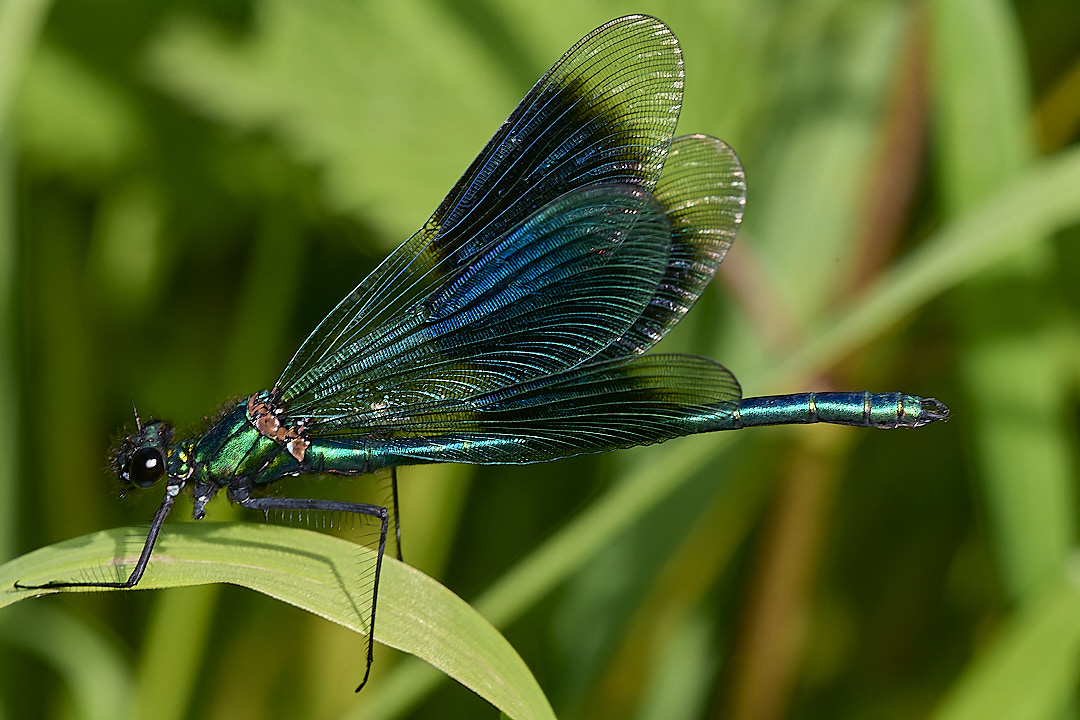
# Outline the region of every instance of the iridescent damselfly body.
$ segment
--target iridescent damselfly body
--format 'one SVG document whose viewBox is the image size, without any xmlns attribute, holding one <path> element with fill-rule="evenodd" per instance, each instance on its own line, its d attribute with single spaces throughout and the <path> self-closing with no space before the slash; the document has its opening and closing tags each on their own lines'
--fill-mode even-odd
<svg viewBox="0 0 1080 720">
<path fill-rule="evenodd" d="M 378 527 L 375 564 L 365 598 L 369 610 L 366 682 L 370 666 L 382 557 L 397 526 L 396 475 L 387 505 L 265 495 L 267 487 L 286 476 L 326 474 L 357 475 L 418 463 L 532 463 L 664 441 L 689 434 L 767 425 L 820 422 L 882 428 L 913 428 L 947 418 L 948 410 L 940 401 L 897 393 L 820 393 L 744 398 L 732 372 L 705 357 L 647 352 L 682 318 L 709 284 L 736 236 L 745 205 L 746 180 L 737 156 L 723 141 L 704 135 L 674 136 L 683 93 L 683 60 L 677 38 L 661 21 L 641 15 L 614 19 L 578 41 L 532 88 L 420 230 L 401 245 L 335 307 L 301 345 L 275 384 L 227 408 L 207 432 L 182 439 L 163 421 L 140 422 L 115 455 L 114 468 L 124 486 L 146 489 L 164 481 L 165 495 L 127 580 L 100 582 L 59 580 L 17 588 L 132 588 L 142 579 L 163 524 L 182 491 L 191 494 L 194 519 L 204 518 L 206 503 L 223 489 L 231 501 L 251 510 L 332 512 L 366 518 Z"/>
</svg>

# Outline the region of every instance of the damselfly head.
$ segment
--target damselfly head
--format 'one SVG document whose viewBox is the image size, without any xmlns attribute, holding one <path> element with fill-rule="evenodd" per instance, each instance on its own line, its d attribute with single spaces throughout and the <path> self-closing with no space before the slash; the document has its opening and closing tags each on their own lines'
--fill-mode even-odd
<svg viewBox="0 0 1080 720">
<path fill-rule="evenodd" d="M 113 457 L 112 467 L 123 488 L 133 487 L 142 488 L 149 488 L 167 475 L 167 449 L 173 437 L 173 428 L 162 421 L 150 420 L 144 424 L 140 422 L 135 433 L 124 438 L 116 447 Z"/>
</svg>

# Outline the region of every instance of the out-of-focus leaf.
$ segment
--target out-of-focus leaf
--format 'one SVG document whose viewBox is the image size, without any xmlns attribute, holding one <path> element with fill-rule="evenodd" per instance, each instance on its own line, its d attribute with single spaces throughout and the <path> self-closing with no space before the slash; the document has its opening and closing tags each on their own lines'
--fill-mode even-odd
<svg viewBox="0 0 1080 720">
<path fill-rule="evenodd" d="M 123 91 L 56 46 L 45 42 L 36 49 L 21 87 L 16 112 L 19 139 L 25 150 L 46 166 L 83 178 L 94 178 L 106 174 L 131 161 L 143 151 L 144 133 L 139 116 Z"/>
<path fill-rule="evenodd" d="M 331 205 L 373 222 L 391 241 L 401 240 L 420 225 L 512 108 L 518 91 L 500 72 L 500 67 L 454 23 L 445 22 L 414 0 L 390 3 L 343 3 L 327 0 L 299 3 L 271 0 L 257 5 L 255 29 L 241 41 L 229 40 L 207 23 L 191 19 L 174 21 L 152 46 L 150 57 L 155 76 L 186 103 L 211 117 L 244 131 L 270 131 L 301 160 L 316 164 L 323 173 L 323 191 Z M 406 145 L 413 151 L 403 156 L 392 150 Z"/>
<path fill-rule="evenodd" d="M 1022 611 L 999 629 L 994 639 L 976 658 L 935 716 L 935 720 L 1023 720 L 1051 717 L 1065 706 L 1075 685 L 1075 670 L 1080 659 L 1080 584 L 1075 566 L 1031 597 Z"/>
<path fill-rule="evenodd" d="M 84 622 L 58 608 L 39 605 L 35 607 L 30 605 L 5 611 L 0 619 L 0 642 L 19 648 L 52 666 L 68 688 L 79 717 L 88 720 L 126 720 L 129 716 L 133 685 L 132 670 L 121 652 L 106 637 L 92 629 Z"/>
<path fill-rule="evenodd" d="M 1003 575 L 1012 600 L 1023 603 L 1028 592 L 1041 587 L 1063 562 L 1076 537 L 1073 517 L 1075 460 L 1070 450 L 1071 434 L 1060 422 L 1071 387 L 1058 349 L 1066 331 L 1048 310 L 1055 305 L 1053 247 L 1033 228 L 1019 228 L 1012 241 L 1019 248 L 1006 262 L 995 264 L 973 277 L 958 296 L 958 312 L 965 314 L 961 373 L 971 398 L 969 432 L 979 459 L 980 483 L 987 499 L 987 513 Z M 1021 29 L 1011 7 L 1003 0 L 940 0 L 930 4 L 932 12 L 942 191 L 947 211 L 957 215 L 978 205 L 1023 175 L 1032 162 L 1034 150 Z"/>
</svg>

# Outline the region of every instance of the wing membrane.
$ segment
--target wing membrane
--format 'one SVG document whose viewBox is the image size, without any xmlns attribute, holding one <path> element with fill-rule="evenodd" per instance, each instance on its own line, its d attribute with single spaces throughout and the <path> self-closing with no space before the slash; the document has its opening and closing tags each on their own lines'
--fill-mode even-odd
<svg viewBox="0 0 1080 720">
<path fill-rule="evenodd" d="M 275 386 L 283 402 L 314 400 L 328 377 L 352 364 L 345 355 L 356 338 L 370 329 L 401 318 L 402 313 L 445 283 L 447 277 L 485 253 L 540 209 L 557 198 L 582 187 L 600 183 L 619 183 L 650 191 L 659 177 L 681 106 L 683 71 L 681 53 L 676 38 L 662 22 L 645 16 L 633 16 L 608 22 L 581 40 L 562 57 L 530 91 L 446 197 L 422 229 L 398 248 L 326 317 L 298 350 Z"/>
<path fill-rule="evenodd" d="M 661 339 L 690 309 L 712 279 L 735 238 L 743 213 L 746 189 L 744 172 L 734 151 L 722 141 L 706 135 L 682 136 L 674 140 L 654 195 L 668 217 L 671 227 L 669 262 L 656 293 L 636 323 L 601 354 L 600 358 L 612 358 L 643 353 Z"/>
<path fill-rule="evenodd" d="M 668 262 L 670 223 L 663 211 L 643 190 L 626 185 L 601 185 L 578 190 L 556 200 L 531 219 L 446 279 L 446 283 L 383 323 L 350 340 L 339 363 L 309 390 L 310 401 L 295 400 L 286 407 L 287 418 L 302 419 L 314 438 L 340 429 L 370 427 L 371 417 L 384 410 L 469 397 L 530 379 L 553 374 L 591 359 L 634 324 L 654 296 Z"/>
</svg>

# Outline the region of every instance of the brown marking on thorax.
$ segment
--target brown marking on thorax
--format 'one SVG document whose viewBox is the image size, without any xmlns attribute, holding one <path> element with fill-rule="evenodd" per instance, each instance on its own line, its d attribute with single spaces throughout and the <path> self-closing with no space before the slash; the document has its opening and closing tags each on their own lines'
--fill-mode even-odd
<svg viewBox="0 0 1080 720">
<path fill-rule="evenodd" d="M 307 449 L 311 443 L 301 435 L 300 429 L 284 427 L 278 418 L 274 407 L 269 403 L 264 401 L 257 402 L 254 395 L 249 398 L 247 405 L 247 412 L 249 419 L 260 434 L 273 440 L 284 446 L 293 457 L 299 462 L 303 461 Z"/>
</svg>

